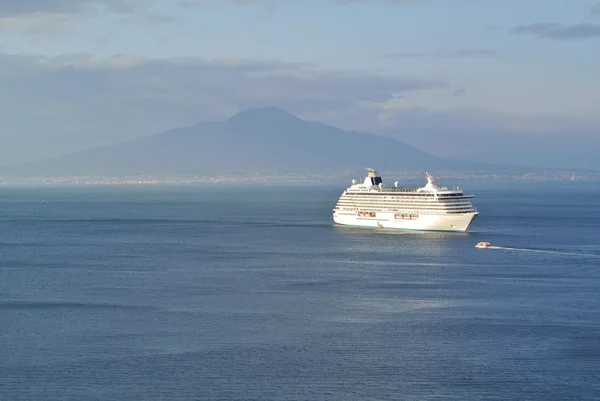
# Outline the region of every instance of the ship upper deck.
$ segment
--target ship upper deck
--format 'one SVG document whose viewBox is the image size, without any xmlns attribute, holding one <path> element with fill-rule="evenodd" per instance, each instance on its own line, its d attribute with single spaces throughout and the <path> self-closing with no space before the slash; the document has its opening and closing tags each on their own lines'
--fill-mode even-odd
<svg viewBox="0 0 600 401">
<path fill-rule="evenodd" d="M 353 185 L 348 188 L 347 191 L 363 193 L 396 193 L 419 194 L 436 194 L 440 195 L 445 194 L 463 194 L 462 189 L 458 188 L 450 189 L 446 187 L 442 187 L 435 190 L 421 190 L 421 188 L 399 187 L 384 187 L 380 188 L 375 186 L 368 187 L 361 184 Z"/>
<path fill-rule="evenodd" d="M 427 172 L 423 174 L 427 177 L 427 184 L 422 187 L 399 187 L 397 180 L 394 184 L 394 187 L 383 187 L 383 181 L 375 170 L 369 169 L 369 173 L 363 183 L 359 184 L 353 179 L 352 185 L 346 189 L 345 193 L 350 194 L 362 195 L 363 194 L 420 197 L 452 198 L 459 197 L 472 198 L 472 195 L 465 195 L 462 189 L 455 187 L 451 189 L 447 187 L 440 187 L 436 185 L 433 177 Z"/>
</svg>

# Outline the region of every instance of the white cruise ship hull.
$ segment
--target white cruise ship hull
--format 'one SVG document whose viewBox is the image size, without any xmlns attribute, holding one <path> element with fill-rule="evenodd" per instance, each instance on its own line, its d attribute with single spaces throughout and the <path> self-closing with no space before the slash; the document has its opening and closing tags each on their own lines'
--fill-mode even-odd
<svg viewBox="0 0 600 401">
<path fill-rule="evenodd" d="M 376 213 L 376 217 L 363 217 L 351 212 L 336 211 L 333 216 L 333 220 L 338 224 L 352 226 L 409 230 L 432 231 L 465 232 L 471 223 L 477 216 L 479 212 L 474 212 L 455 214 L 422 214 L 413 219 L 396 219 L 396 212 L 384 212 L 380 211 Z"/>
<path fill-rule="evenodd" d="M 382 179 L 375 170 L 369 168 L 369 173 L 362 184 L 358 184 L 355 180 L 340 196 L 333 211 L 333 220 L 338 224 L 352 226 L 409 230 L 465 232 L 473 220 L 478 216 L 478 212 L 469 201 L 475 196 L 466 194 L 457 187 L 453 189 L 437 186 L 432 176 L 426 171 L 427 183 L 424 187 L 416 188 L 398 187 L 398 182 L 394 182 L 394 188 L 384 188 Z"/>
</svg>

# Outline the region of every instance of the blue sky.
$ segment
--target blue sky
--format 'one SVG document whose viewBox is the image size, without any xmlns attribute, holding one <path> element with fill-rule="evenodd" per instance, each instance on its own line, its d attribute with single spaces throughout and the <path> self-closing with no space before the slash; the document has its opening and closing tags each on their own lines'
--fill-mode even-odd
<svg viewBox="0 0 600 401">
<path fill-rule="evenodd" d="M 240 110 L 254 106 L 277 105 L 304 118 L 318 120 L 338 126 L 388 135 L 443 156 L 551 165 L 600 168 L 591 147 L 600 147 L 600 2 L 571 0 L 138 0 L 5 0 L 0 3 L 0 89 L 0 156 L 6 164 L 42 158 L 139 137 L 202 120 L 223 119 Z"/>
</svg>

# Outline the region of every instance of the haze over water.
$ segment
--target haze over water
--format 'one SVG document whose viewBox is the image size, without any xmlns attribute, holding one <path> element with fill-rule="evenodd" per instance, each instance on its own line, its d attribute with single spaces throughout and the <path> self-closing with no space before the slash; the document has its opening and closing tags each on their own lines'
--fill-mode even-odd
<svg viewBox="0 0 600 401">
<path fill-rule="evenodd" d="M 466 234 L 410 233 L 333 226 L 331 211 L 345 183 L 336 186 L 295 184 L 250 186 L 230 184 L 195 186 L 4 188 L 0 194 L 0 342 L 0 400 L 71 400 L 94 399 L 127 400 L 240 399 L 267 400 L 408 400 L 439 399 L 466 400 L 592 400 L 600 398 L 600 325 L 598 288 L 600 284 L 600 217 L 596 211 L 600 188 L 579 182 L 497 183 L 464 182 L 460 186 L 477 197 L 473 202 L 481 214 Z M 518 249 L 475 249 L 477 241 Z"/>
</svg>

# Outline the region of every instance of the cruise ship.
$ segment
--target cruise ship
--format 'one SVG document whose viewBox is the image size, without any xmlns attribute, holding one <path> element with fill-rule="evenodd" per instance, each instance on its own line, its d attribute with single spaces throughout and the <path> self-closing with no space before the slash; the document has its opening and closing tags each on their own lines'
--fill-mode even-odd
<svg viewBox="0 0 600 401">
<path fill-rule="evenodd" d="M 399 188 L 397 180 L 393 187 L 384 187 L 382 179 L 374 169 L 368 169 L 369 173 L 362 184 L 357 184 L 356 180 L 352 180 L 352 185 L 343 192 L 333 210 L 333 220 L 337 223 L 343 225 L 367 227 L 412 230 L 465 232 L 469 226 L 479 213 L 470 201 L 475 196 L 465 195 L 459 187 L 452 189 L 437 186 L 434 179 L 429 173 L 425 172 L 427 183 L 424 187 L 416 188 Z"/>
</svg>

